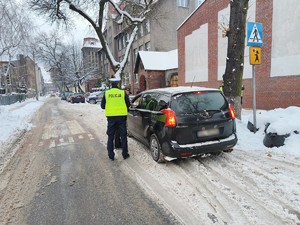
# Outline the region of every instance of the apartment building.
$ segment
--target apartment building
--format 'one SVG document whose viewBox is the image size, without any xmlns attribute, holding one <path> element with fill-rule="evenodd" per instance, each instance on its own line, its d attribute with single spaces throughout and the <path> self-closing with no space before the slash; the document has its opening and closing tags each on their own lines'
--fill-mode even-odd
<svg viewBox="0 0 300 225">
<path fill-rule="evenodd" d="M 4 60 L 0 61 L 0 94 L 11 93 L 28 93 L 34 94 L 37 90 L 39 94 L 43 93 L 43 88 L 44 82 L 41 70 L 39 66 L 28 56 L 20 54 L 16 60 Z"/>
<path fill-rule="evenodd" d="M 101 78 L 99 68 L 100 68 L 100 64 L 99 51 L 101 50 L 101 46 L 100 42 L 97 38 L 91 37 L 85 37 L 83 41 L 83 45 L 81 49 L 82 53 L 83 62 L 82 67 L 82 72 L 86 78 L 85 87 L 85 91 L 88 92 L 92 92 L 93 88 L 97 88 L 98 84 L 101 83 Z"/>
<path fill-rule="evenodd" d="M 177 27 L 204 1 L 194 0 L 158 0 L 151 12 L 147 16 L 146 20 L 138 28 L 138 32 L 130 51 L 130 55 L 126 67 L 122 76 L 122 84 L 131 88 L 131 92 L 135 93 L 136 91 L 140 89 L 139 81 L 140 79 L 138 75 L 134 73 L 135 64 L 139 51 L 149 51 L 166 52 L 177 49 Z M 131 31 L 129 27 L 125 24 L 119 25 L 113 21 L 119 17 L 111 6 L 108 11 L 106 27 L 104 33 L 109 46 L 117 61 L 118 60 L 122 60 L 125 54 L 125 51 Z M 100 50 L 100 70 L 102 75 L 107 78 L 113 75 L 113 73 L 103 51 Z M 142 84 L 147 88 L 147 85 Z"/>
</svg>

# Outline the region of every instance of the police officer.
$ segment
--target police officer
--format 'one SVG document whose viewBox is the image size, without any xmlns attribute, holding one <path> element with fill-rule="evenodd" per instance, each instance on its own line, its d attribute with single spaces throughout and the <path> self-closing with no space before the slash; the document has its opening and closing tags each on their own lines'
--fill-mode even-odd
<svg viewBox="0 0 300 225">
<path fill-rule="evenodd" d="M 127 127 L 126 123 L 128 111 L 130 104 L 129 96 L 124 92 L 126 91 L 118 89 L 118 84 L 121 80 L 116 78 L 110 78 L 111 85 L 111 89 L 107 90 L 104 95 L 101 102 L 101 108 L 105 110 L 105 114 L 107 118 L 107 130 L 108 140 L 107 145 L 108 155 L 109 159 L 114 160 L 114 141 L 116 130 L 118 129 L 120 133 L 122 149 L 122 155 L 124 159 L 128 158 L 130 156 L 128 152 L 127 133 Z"/>
</svg>

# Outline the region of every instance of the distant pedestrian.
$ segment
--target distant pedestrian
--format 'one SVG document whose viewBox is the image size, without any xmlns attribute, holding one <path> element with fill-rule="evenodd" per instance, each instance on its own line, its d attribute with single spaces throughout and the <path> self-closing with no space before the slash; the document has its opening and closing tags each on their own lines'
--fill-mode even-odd
<svg viewBox="0 0 300 225">
<path fill-rule="evenodd" d="M 105 92 L 101 102 L 101 108 L 105 110 L 105 114 L 107 118 L 107 132 L 108 138 L 107 145 L 108 155 L 109 159 L 114 160 L 115 153 L 114 152 L 114 140 L 117 129 L 120 134 L 122 151 L 122 155 L 124 159 L 128 158 L 130 156 L 128 152 L 127 131 L 127 122 L 126 124 L 127 119 L 128 109 L 130 105 L 129 98 L 125 91 L 118 88 L 118 84 L 121 80 L 114 78 L 110 79 L 111 84 L 111 88 Z"/>
<path fill-rule="evenodd" d="M 223 92 L 224 84 L 224 82 L 221 82 L 223 83 L 219 86 L 219 90 Z"/>
</svg>

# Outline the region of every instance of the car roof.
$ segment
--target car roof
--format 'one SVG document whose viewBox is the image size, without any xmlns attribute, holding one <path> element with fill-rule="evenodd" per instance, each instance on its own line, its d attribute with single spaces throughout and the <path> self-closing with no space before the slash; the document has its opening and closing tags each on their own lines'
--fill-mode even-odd
<svg viewBox="0 0 300 225">
<path fill-rule="evenodd" d="M 199 91 L 219 91 L 220 93 L 220 90 L 215 88 L 197 87 L 198 86 L 189 87 L 191 86 L 181 86 L 177 87 L 170 87 L 164 88 L 152 89 L 141 92 L 144 93 L 150 93 L 155 92 L 167 94 L 171 95 L 175 95 L 181 93 L 185 93 Z"/>
</svg>

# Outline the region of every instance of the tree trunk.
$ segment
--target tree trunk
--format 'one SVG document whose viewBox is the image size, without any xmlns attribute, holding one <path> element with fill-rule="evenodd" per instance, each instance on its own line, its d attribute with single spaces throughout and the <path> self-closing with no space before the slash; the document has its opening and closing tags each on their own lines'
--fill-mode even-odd
<svg viewBox="0 0 300 225">
<path fill-rule="evenodd" d="M 241 94 L 244 63 L 245 34 L 248 5 L 249 0 L 231 0 L 230 3 L 230 16 L 229 29 L 227 33 L 228 38 L 228 42 L 227 59 L 225 73 L 223 76 L 224 84 L 224 92 L 225 96 L 229 99 L 230 103 L 233 105 L 237 115 L 237 118 L 241 119 Z"/>
</svg>

